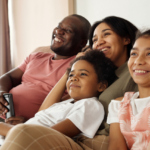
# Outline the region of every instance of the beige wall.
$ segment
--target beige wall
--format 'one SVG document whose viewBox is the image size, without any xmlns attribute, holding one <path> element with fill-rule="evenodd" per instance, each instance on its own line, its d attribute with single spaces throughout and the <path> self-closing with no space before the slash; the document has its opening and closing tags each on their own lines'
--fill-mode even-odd
<svg viewBox="0 0 150 150">
<path fill-rule="evenodd" d="M 13 67 L 15 67 L 19 65 L 24 59 L 27 56 L 36 48 L 40 46 L 45 46 L 50 45 L 52 32 L 54 28 L 62 19 L 68 15 L 73 13 L 73 0 L 9 0 L 9 19 L 10 25 L 11 43 L 12 59 L 13 63 Z"/>
<path fill-rule="evenodd" d="M 75 6 L 75 13 L 76 13 L 83 16 L 87 18 L 91 23 L 92 24 L 96 21 L 103 19 L 103 18 L 109 16 L 113 16 L 111 15 L 122 17 L 130 21 L 140 28 L 150 28 L 150 21 L 149 17 L 150 11 L 150 0 L 74 0 Z"/>
</svg>

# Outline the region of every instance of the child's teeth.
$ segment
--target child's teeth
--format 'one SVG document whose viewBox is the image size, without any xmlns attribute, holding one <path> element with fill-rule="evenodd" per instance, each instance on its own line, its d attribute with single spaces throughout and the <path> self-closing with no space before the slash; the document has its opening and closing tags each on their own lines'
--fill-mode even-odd
<svg viewBox="0 0 150 150">
<path fill-rule="evenodd" d="M 141 70 L 135 70 L 136 73 L 145 73 L 147 71 Z"/>
</svg>

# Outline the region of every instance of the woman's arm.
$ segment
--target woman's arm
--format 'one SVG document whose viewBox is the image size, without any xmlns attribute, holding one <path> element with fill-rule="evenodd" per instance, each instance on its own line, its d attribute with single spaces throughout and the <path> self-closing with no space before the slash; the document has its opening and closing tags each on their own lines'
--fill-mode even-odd
<svg viewBox="0 0 150 150">
<path fill-rule="evenodd" d="M 46 109 L 55 103 L 60 102 L 66 88 L 66 84 L 67 78 L 68 77 L 66 73 L 65 73 L 55 86 L 53 88 L 45 99 L 40 108 L 39 111 Z"/>
<path fill-rule="evenodd" d="M 62 133 L 67 136 L 72 137 L 73 137 L 79 134 L 80 133 L 82 132 L 68 119 L 65 120 L 51 127 L 52 128 Z"/>
<path fill-rule="evenodd" d="M 13 126 L 13 125 L 8 124 L 1 122 L 0 123 L 0 135 L 5 136 L 6 136 L 8 132 Z"/>
<path fill-rule="evenodd" d="M 112 123 L 110 126 L 109 142 L 109 145 L 108 150 L 128 150 L 125 139 L 124 138 L 120 130 L 120 124 L 118 123 Z"/>
</svg>

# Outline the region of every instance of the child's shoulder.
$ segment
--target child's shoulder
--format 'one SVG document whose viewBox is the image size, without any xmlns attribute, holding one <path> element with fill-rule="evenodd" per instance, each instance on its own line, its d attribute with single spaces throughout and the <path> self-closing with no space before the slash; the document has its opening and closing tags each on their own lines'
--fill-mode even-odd
<svg viewBox="0 0 150 150">
<path fill-rule="evenodd" d="M 124 97 L 119 97 L 114 100 L 118 101 L 121 101 Z"/>
</svg>

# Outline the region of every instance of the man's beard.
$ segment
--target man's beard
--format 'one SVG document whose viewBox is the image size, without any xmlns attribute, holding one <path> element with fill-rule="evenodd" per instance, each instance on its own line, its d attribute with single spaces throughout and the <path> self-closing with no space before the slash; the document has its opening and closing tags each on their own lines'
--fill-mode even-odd
<svg viewBox="0 0 150 150">
<path fill-rule="evenodd" d="M 65 51 L 64 47 L 57 47 L 57 48 L 52 46 L 51 44 L 50 48 L 52 51 L 58 55 L 65 56 L 71 56 L 68 54 L 70 54 L 68 50 L 66 49 Z"/>
</svg>

